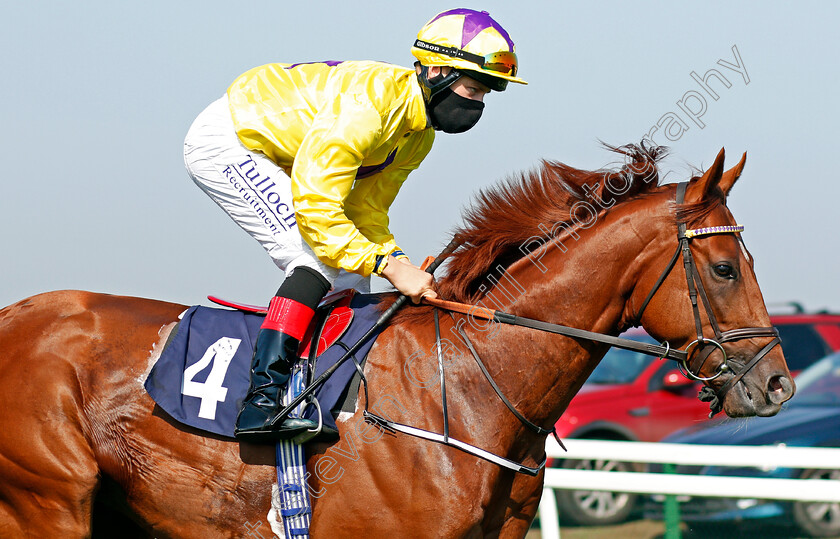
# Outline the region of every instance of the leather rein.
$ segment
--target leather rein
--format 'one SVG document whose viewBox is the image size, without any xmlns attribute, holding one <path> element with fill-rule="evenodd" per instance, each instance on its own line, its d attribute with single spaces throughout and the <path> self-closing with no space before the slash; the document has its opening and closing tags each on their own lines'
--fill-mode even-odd
<svg viewBox="0 0 840 539">
<path fill-rule="evenodd" d="M 679 222 L 677 249 L 644 301 L 635 318 L 637 326 L 647 306 L 675 266 L 681 254 L 686 275 L 688 292 L 693 312 L 697 337 L 682 350 L 672 348 L 668 342 L 657 345 L 518 316 L 492 309 L 445 300 L 424 298 L 424 302 L 434 306 L 436 341 L 443 408 L 444 433 L 440 434 L 390 421 L 365 409 L 364 418 L 390 431 L 396 431 L 452 446 L 517 472 L 535 476 L 545 465 L 545 457 L 537 467 L 526 466 L 450 437 L 447 410 L 446 393 L 438 309 L 449 311 L 505 324 L 529 328 L 579 339 L 584 339 L 661 358 L 675 360 L 684 376 L 695 381 L 708 382 L 730 372 L 733 376 L 715 391 L 706 384 L 700 394 L 700 400 L 710 403 L 711 417 L 721 411 L 724 397 L 747 372 L 781 342 L 777 329 L 773 327 L 752 327 L 721 331 L 690 249 L 691 239 L 713 235 L 740 233 L 745 228 L 740 225 L 687 229 L 685 222 Z M 526 419 L 503 394 L 491 376 L 463 329 L 457 323 L 455 327 L 498 397 L 526 428 L 540 435 L 552 434 L 563 447 L 555 429 L 545 429 Z M 741 367 L 728 359 L 723 343 L 756 337 L 770 337 L 771 341 L 760 350 L 751 360 Z M 704 377 L 699 374 L 708 357 L 718 349 L 724 357 L 713 375 Z M 714 332 L 714 338 L 704 338 L 698 295 Z M 677 206 L 683 204 L 688 181 L 677 184 L 676 199 Z"/>
</svg>

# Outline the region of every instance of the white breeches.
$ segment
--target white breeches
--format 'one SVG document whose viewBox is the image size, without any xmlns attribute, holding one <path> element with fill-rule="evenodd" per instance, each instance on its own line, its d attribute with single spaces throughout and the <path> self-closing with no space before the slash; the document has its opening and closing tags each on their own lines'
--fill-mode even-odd
<svg viewBox="0 0 840 539">
<path fill-rule="evenodd" d="M 354 288 L 362 292 L 370 292 L 370 279 L 329 266 L 320 261 L 299 233 L 292 204 L 291 180 L 282 169 L 261 153 L 249 151 L 237 137 L 228 105 L 228 99 L 225 95 L 207 107 L 196 119 L 190 128 L 185 140 L 184 151 L 185 164 L 190 175 L 197 185 L 207 194 L 243 229 L 261 244 L 278 267 L 288 274 L 297 266 L 305 266 L 319 271 L 333 286 L 334 290 Z"/>
</svg>

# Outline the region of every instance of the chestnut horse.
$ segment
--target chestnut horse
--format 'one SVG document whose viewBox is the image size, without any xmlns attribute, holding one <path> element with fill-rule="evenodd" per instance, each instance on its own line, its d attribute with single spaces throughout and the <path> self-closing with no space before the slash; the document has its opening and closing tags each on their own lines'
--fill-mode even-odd
<svg viewBox="0 0 840 539">
<path fill-rule="evenodd" d="M 103 504 L 129 515 L 147 537 L 269 537 L 280 530 L 273 521 L 274 448 L 249 445 L 183 428 L 156 407 L 143 388 L 143 381 L 184 306 L 165 302 L 65 290 L 31 297 L 0 310 L 0 537 L 88 537 L 103 522 L 94 507 Z M 481 194 L 456 236 L 463 245 L 451 256 L 438 288 L 442 298 L 494 307 L 509 313 L 615 336 L 638 322 L 655 338 L 681 349 L 697 338 L 683 264 L 676 264 L 646 303 L 676 246 L 678 220 L 693 226 L 734 226 L 725 201 L 744 164 L 724 172 L 722 151 L 707 172 L 690 180 L 683 204 L 675 205 L 675 185 L 658 185 L 657 149 L 633 145 L 615 149 L 626 162 L 614 170 L 587 172 L 552 162 Z M 544 478 L 514 472 L 449 446 L 390 431 L 364 421 L 360 404 L 354 412 L 339 416 L 340 442 L 308 446 L 309 487 L 313 505 L 312 537 L 524 537 L 537 510 Z M 464 330 L 503 394 L 526 419 L 550 429 L 609 347 L 604 344 L 443 313 L 439 325 L 444 344 L 449 436 L 533 468 L 543 461 L 546 436 L 527 429 L 497 397 L 455 329 Z M 443 426 L 432 306 L 404 308 L 377 340 L 365 365 L 372 410 L 397 422 L 440 433 Z M 749 255 L 735 232 L 693 239 L 690 246 L 712 310 L 722 330 L 771 325 Z M 724 395 L 722 406 L 729 416 L 773 416 L 795 390 L 779 346 L 775 346 Z M 770 342 L 769 336 L 743 338 L 723 345 L 731 364 L 743 366 Z M 725 359 L 717 348 L 696 374 L 711 378 Z M 730 371 L 706 383 L 716 389 L 733 377 Z M 708 336 L 714 327 L 702 309 L 702 328 Z"/>
</svg>

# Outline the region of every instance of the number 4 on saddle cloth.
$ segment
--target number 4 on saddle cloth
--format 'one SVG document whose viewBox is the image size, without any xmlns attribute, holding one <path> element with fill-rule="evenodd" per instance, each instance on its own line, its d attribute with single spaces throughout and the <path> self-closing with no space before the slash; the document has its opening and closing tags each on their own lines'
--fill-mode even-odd
<svg viewBox="0 0 840 539">
<path fill-rule="evenodd" d="M 265 315 L 265 309 L 222 301 L 210 298 L 236 310 L 194 306 L 185 311 L 145 382 L 145 388 L 154 401 L 176 421 L 204 431 L 232 438 L 237 415 L 249 388 L 251 360 L 255 340 Z M 355 294 L 349 291 L 326 298 L 318 308 L 303 343 L 301 364 L 307 384 L 329 368 L 373 326 L 380 313 L 379 305 L 381 294 Z M 323 442 L 339 438 L 334 419 L 342 409 L 353 412 L 360 379 L 355 363 L 361 367 L 367 354 L 374 342 L 378 331 L 360 348 L 351 361 L 343 363 L 314 394 L 320 406 L 306 406 L 304 418 L 319 422 L 318 409 L 322 410 L 323 430 L 317 439 Z M 319 343 L 314 351 L 311 344 L 315 342 Z"/>
</svg>

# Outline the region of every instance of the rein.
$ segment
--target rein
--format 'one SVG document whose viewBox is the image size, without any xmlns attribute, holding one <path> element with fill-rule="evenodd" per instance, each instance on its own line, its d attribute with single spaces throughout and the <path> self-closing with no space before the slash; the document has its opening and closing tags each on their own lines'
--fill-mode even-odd
<svg viewBox="0 0 840 539">
<path fill-rule="evenodd" d="M 447 300 L 424 298 L 424 302 L 437 308 L 499 323 L 529 328 L 570 337 L 585 339 L 610 345 L 614 347 L 635 351 L 648 355 L 680 361 L 685 361 L 689 358 L 686 352 L 671 348 L 667 342 L 662 345 L 651 344 L 620 337 L 603 334 L 563 325 L 550 323 L 525 317 L 510 314 L 505 312 Z"/>
</svg>

